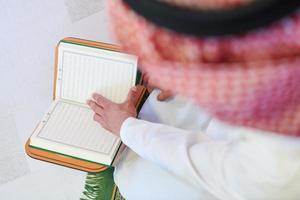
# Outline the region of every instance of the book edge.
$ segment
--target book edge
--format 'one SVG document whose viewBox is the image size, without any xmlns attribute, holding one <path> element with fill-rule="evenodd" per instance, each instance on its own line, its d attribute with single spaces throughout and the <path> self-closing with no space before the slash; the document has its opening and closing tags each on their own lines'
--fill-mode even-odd
<svg viewBox="0 0 300 200">
<path fill-rule="evenodd" d="M 106 164 L 93 161 L 81 158 L 74 156 L 69 155 L 62 153 L 47 149 L 35 146 L 34 146 L 29 143 L 29 147 L 44 151 L 55 154 L 64 156 L 69 157 L 71 158 L 80 160 L 92 163 L 101 165 L 106 167 L 110 167 L 111 166 L 110 164 Z"/>
</svg>

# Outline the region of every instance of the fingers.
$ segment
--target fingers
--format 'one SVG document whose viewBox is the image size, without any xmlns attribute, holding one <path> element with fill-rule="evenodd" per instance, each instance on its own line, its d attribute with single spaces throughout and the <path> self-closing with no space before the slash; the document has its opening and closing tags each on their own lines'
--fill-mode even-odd
<svg viewBox="0 0 300 200">
<path fill-rule="evenodd" d="M 95 102 L 91 100 L 88 100 L 87 103 L 92 110 L 96 113 L 99 114 L 103 113 L 103 107 L 100 106 Z"/>
<path fill-rule="evenodd" d="M 164 101 L 171 97 L 172 97 L 172 95 L 171 91 L 167 90 L 168 91 L 161 91 L 159 95 L 157 96 L 157 100 L 162 101 Z"/>
<path fill-rule="evenodd" d="M 102 107 L 105 107 L 112 103 L 110 100 L 99 94 L 95 93 L 92 95 L 93 99 L 97 102 L 96 103 Z"/>
<path fill-rule="evenodd" d="M 143 77 L 143 85 L 147 86 L 149 83 L 149 75 L 148 74 L 144 74 Z"/>
<path fill-rule="evenodd" d="M 147 89 L 150 93 L 154 88 L 153 84 L 151 82 L 148 74 L 146 74 L 148 73 L 144 74 L 143 79 L 143 84 Z"/>
<path fill-rule="evenodd" d="M 102 127 L 107 129 L 109 127 L 107 127 L 105 122 L 101 115 L 100 115 L 96 113 L 93 118 L 94 120 L 95 121 L 101 124 Z"/>
<path fill-rule="evenodd" d="M 100 123 L 103 123 L 104 122 L 102 117 L 100 116 L 102 115 L 96 114 L 95 113 L 93 118 L 95 122 L 96 121 Z"/>
<path fill-rule="evenodd" d="M 132 87 L 129 92 L 127 96 L 126 102 L 133 102 L 134 101 L 136 97 L 137 87 Z"/>
</svg>

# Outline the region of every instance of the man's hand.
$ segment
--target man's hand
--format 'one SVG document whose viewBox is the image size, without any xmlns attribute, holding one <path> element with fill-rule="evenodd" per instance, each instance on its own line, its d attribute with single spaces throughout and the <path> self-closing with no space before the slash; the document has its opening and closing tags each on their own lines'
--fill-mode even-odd
<svg viewBox="0 0 300 200">
<path fill-rule="evenodd" d="M 122 124 L 127 118 L 132 117 L 136 117 L 137 115 L 136 109 L 134 105 L 134 100 L 136 96 L 136 87 L 135 87 L 131 89 L 125 102 L 120 104 L 115 103 L 102 96 L 98 94 L 93 94 L 93 100 L 88 100 L 87 103 L 90 107 L 95 113 L 94 118 L 94 120 L 101 124 L 102 126 L 118 136 L 120 135 L 120 129 L 122 125 Z"/>
<path fill-rule="evenodd" d="M 149 74 L 144 74 L 143 79 L 143 84 L 147 89 L 150 93 L 154 88 L 156 88 L 160 89 L 159 88 L 155 86 L 155 82 L 150 80 L 149 76 L 147 75 Z M 161 90 L 161 91 L 157 97 L 157 100 L 160 101 L 164 101 L 169 99 L 174 96 L 173 95 L 171 91 L 167 90 Z"/>
</svg>

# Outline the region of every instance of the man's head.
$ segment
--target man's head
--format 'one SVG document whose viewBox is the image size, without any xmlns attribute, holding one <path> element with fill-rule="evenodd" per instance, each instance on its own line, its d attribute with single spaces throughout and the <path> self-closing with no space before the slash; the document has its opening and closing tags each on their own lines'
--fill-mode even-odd
<svg viewBox="0 0 300 200">
<path fill-rule="evenodd" d="M 267 25 L 235 34 L 201 34 L 201 26 L 195 28 L 196 34 L 180 31 L 184 25 L 176 28 L 162 25 L 155 17 L 155 11 L 151 17 L 150 13 L 143 15 L 139 8 L 134 8 L 120 0 L 116 0 L 109 3 L 113 29 L 116 37 L 124 48 L 140 57 L 141 68 L 162 88 L 170 90 L 175 94 L 179 94 L 189 97 L 220 119 L 230 123 L 276 132 L 300 136 L 300 31 L 300 12 L 294 12 L 283 18 Z M 186 9 L 192 5 L 197 5 L 196 10 L 203 9 L 218 9 L 222 11 L 230 9 L 241 9 L 260 1 L 250 1 L 233 0 L 223 1 L 199 0 L 179 1 L 168 1 L 168 4 Z M 218 33 L 227 28 L 221 25 L 214 29 Z M 261 16 L 267 17 L 266 13 L 261 12 Z M 173 21 L 171 19 L 161 20 L 164 22 Z M 296 1 L 285 1 L 287 6 L 289 2 L 295 3 Z M 235 24 L 242 27 L 249 27 L 242 24 Z M 278 0 L 274 3 L 282 2 Z M 265 2 L 274 2 L 270 0 Z"/>
</svg>

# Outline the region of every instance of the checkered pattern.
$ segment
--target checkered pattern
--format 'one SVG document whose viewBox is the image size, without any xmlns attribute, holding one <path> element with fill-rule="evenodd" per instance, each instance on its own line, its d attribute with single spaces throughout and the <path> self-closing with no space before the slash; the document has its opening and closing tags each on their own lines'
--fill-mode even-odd
<svg viewBox="0 0 300 200">
<path fill-rule="evenodd" d="M 109 1 L 109 5 L 113 32 L 120 43 L 126 50 L 139 56 L 141 67 L 153 80 L 160 87 L 191 98 L 219 119 L 230 123 L 293 136 L 300 136 L 300 12 L 294 13 L 282 20 L 268 27 L 244 34 L 217 38 L 197 38 L 190 36 L 176 33 L 154 25 L 136 14 L 119 0 Z"/>
</svg>

